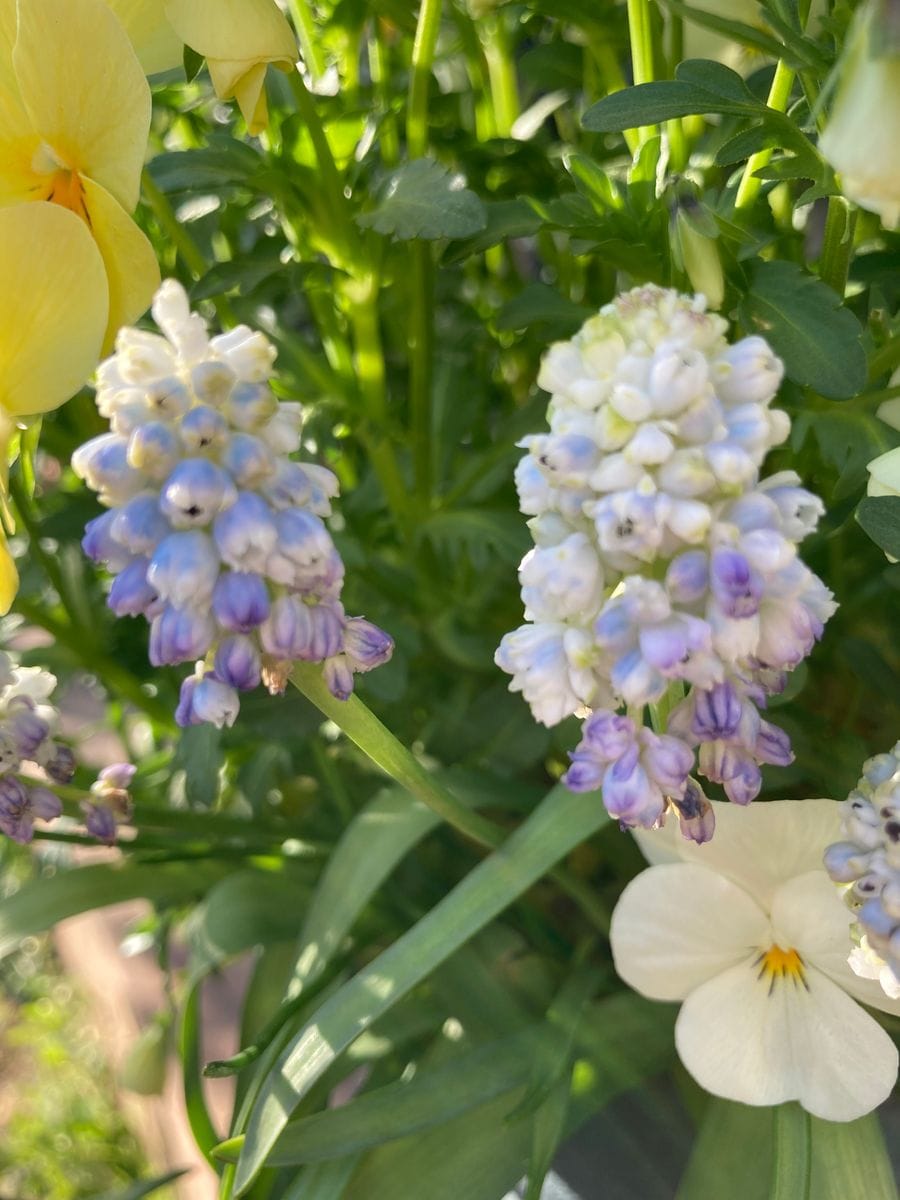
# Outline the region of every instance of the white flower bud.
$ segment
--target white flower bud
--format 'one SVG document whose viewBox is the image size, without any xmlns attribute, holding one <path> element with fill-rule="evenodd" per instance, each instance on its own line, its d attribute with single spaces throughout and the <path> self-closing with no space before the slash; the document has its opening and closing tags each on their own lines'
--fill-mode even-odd
<svg viewBox="0 0 900 1200">
<path fill-rule="evenodd" d="M 714 363 L 712 377 L 717 394 L 726 404 L 733 405 L 745 403 L 766 403 L 775 396 L 784 374 L 783 365 L 762 337 L 751 336 L 727 347 Z"/>
</svg>

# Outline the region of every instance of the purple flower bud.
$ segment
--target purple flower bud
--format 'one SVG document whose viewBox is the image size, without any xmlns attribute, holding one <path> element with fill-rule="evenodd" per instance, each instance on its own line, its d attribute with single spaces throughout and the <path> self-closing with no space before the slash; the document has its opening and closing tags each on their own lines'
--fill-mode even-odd
<svg viewBox="0 0 900 1200">
<path fill-rule="evenodd" d="M 733 774 L 723 780 L 723 785 L 728 798 L 734 803 L 741 805 L 749 804 L 759 793 L 762 783 L 761 773 L 758 766 L 747 756 L 740 756 Z"/>
<path fill-rule="evenodd" d="M 204 655 L 212 644 L 216 631 L 213 619 L 206 613 L 166 605 L 161 614 L 154 618 L 151 625 L 149 645 L 149 659 L 153 666 L 169 665 L 196 660 Z"/>
<path fill-rule="evenodd" d="M 116 840 L 117 832 L 117 824 L 115 816 L 111 809 L 105 805 L 95 803 L 91 801 L 83 801 L 81 807 L 84 817 L 85 826 L 89 834 L 99 841 L 112 845 Z"/>
<path fill-rule="evenodd" d="M 163 599 L 177 607 L 205 604 L 211 597 L 220 567 L 219 557 L 212 539 L 197 530 L 172 533 L 161 542 L 154 553 L 147 571 L 147 581 Z"/>
<path fill-rule="evenodd" d="M 664 811 L 664 799 L 658 788 L 653 785 L 640 764 L 638 746 L 634 743 L 618 761 L 610 765 L 605 772 L 602 786 L 603 802 L 610 814 L 627 826 L 638 825 L 649 828 L 656 824 Z"/>
<path fill-rule="evenodd" d="M 343 651 L 354 671 L 362 673 L 367 672 L 388 661 L 393 653 L 394 645 L 392 638 L 377 626 L 361 617 L 348 618 L 344 627 L 342 644 Z"/>
<path fill-rule="evenodd" d="M 348 699 L 353 692 L 354 684 L 353 670 L 344 654 L 339 654 L 327 659 L 323 665 L 323 675 L 326 685 L 331 693 L 338 699 L 344 701 Z"/>
<path fill-rule="evenodd" d="M 188 529 L 206 526 L 222 511 L 234 503 L 236 496 L 234 485 L 223 470 L 205 458 L 195 458 L 182 461 L 175 467 L 162 489 L 160 503 L 162 511 L 176 529 Z"/>
<path fill-rule="evenodd" d="M 604 710 L 596 710 L 586 719 L 582 728 L 582 742 L 579 748 L 601 762 L 610 763 L 620 758 L 636 739 L 636 731 L 634 723 L 630 718 Z"/>
<path fill-rule="evenodd" d="M 759 724 L 759 730 L 753 750 L 754 756 L 758 762 L 778 766 L 788 766 L 794 759 L 789 736 L 782 730 L 762 719 Z"/>
<path fill-rule="evenodd" d="M 199 721 L 212 724 L 218 728 L 233 725 L 239 711 L 240 703 L 238 694 L 234 687 L 218 679 L 213 674 L 206 674 L 198 682 L 191 698 L 191 705 L 194 718 Z"/>
<path fill-rule="evenodd" d="M 181 685 L 178 704 L 175 713 L 175 719 L 178 727 L 185 728 L 202 723 L 200 719 L 194 715 L 193 699 L 199 679 L 196 675 L 192 675 L 183 680 Z"/>
<path fill-rule="evenodd" d="M 116 509 L 105 513 L 87 523 L 81 544 L 85 553 L 93 562 L 106 565 L 110 571 L 117 572 L 124 568 L 133 556 L 113 536 L 113 526 L 119 513 Z"/>
<path fill-rule="evenodd" d="M 262 486 L 263 491 L 275 510 L 306 506 L 311 496 L 311 483 L 306 471 L 299 463 L 281 459 L 276 460 L 274 473 Z"/>
<path fill-rule="evenodd" d="M 195 456 L 218 452 L 224 447 L 229 431 L 228 423 L 222 415 L 213 408 L 205 405 L 200 405 L 191 409 L 183 418 L 180 425 L 181 438 L 188 453 Z"/>
<path fill-rule="evenodd" d="M 824 857 L 825 868 L 832 880 L 839 883 L 851 883 L 866 872 L 872 858 L 872 852 L 863 851 L 859 845 L 853 842 L 839 842 L 827 847 Z"/>
<path fill-rule="evenodd" d="M 242 635 L 234 635 L 223 640 L 217 648 L 214 661 L 214 674 L 225 683 L 239 690 L 248 691 L 258 686 L 261 676 L 261 664 L 259 652 L 251 639 Z"/>
<path fill-rule="evenodd" d="M 14 776 L 5 776 L 0 779 L 0 817 L 18 817 L 27 806 L 27 794 L 25 788 L 19 779 Z"/>
<path fill-rule="evenodd" d="M 252 431 L 260 427 L 276 413 L 278 405 L 276 399 L 268 387 L 261 383 L 242 382 L 236 385 L 223 408 L 231 424 L 239 430 Z"/>
<path fill-rule="evenodd" d="M 681 834 L 686 839 L 701 845 L 711 840 L 715 827 L 715 817 L 714 810 L 696 781 L 688 779 L 683 798 L 672 800 L 678 815 Z"/>
<path fill-rule="evenodd" d="M 572 433 L 557 435 L 539 435 L 532 440 L 531 450 L 538 462 L 554 484 L 563 483 L 575 486 L 586 483 L 589 475 L 597 465 L 600 450 L 592 438 L 579 434 Z"/>
<path fill-rule="evenodd" d="M 266 574 L 277 583 L 281 583 L 303 592 L 324 596 L 340 586 L 343 576 L 343 565 L 326 527 L 320 518 L 306 511 L 290 509 L 276 514 L 277 542 L 266 564 Z"/>
<path fill-rule="evenodd" d="M 127 461 L 131 467 L 142 472 L 149 478 L 158 482 L 163 481 L 182 456 L 182 447 L 177 434 L 171 425 L 158 421 L 151 421 L 137 426 L 130 435 L 127 448 Z"/>
<path fill-rule="evenodd" d="M 220 626 L 232 632 L 249 633 L 265 620 L 271 610 L 268 590 L 262 577 L 253 573 L 237 572 L 226 572 L 219 577 L 214 590 L 212 600 L 212 610 Z"/>
<path fill-rule="evenodd" d="M 153 410 L 161 420 L 173 421 L 185 414 L 191 406 L 191 397 L 185 385 L 175 375 L 156 380 L 146 388 L 145 394 Z"/>
<path fill-rule="evenodd" d="M 278 532 L 272 512 L 264 500 L 253 492 L 239 492 L 236 502 L 216 518 L 213 532 L 215 541 L 223 560 L 236 571 L 263 573 L 278 538 Z"/>
<path fill-rule="evenodd" d="M 108 505 L 123 503 L 142 490 L 146 481 L 144 475 L 130 466 L 127 455 L 128 439 L 116 434 L 108 433 L 92 439 L 80 447 L 73 453 L 71 461 L 73 469 L 93 490 L 98 492 L 101 502 Z"/>
<path fill-rule="evenodd" d="M 108 788 L 118 791 L 128 791 L 138 768 L 134 764 L 121 762 L 108 765 L 101 770 L 98 775 L 98 781 L 104 788 Z"/>
<path fill-rule="evenodd" d="M 245 433 L 237 433 L 228 438 L 221 464 L 231 475 L 240 489 L 256 488 L 272 475 L 275 469 L 275 458 L 270 448 L 258 437 Z"/>
<path fill-rule="evenodd" d="M 641 758 L 642 764 L 647 773 L 663 792 L 670 796 L 680 796 L 685 788 L 688 776 L 694 765 L 694 751 L 679 739 L 665 735 L 657 735 L 648 729 L 643 729 L 641 736 L 643 747 Z"/>
<path fill-rule="evenodd" d="M 26 697 L 18 697 L 9 704 L 7 718 L 5 722 L 5 730 L 13 738 L 19 758 L 33 759 L 41 744 L 49 737 L 50 728 L 47 722 L 37 715 L 32 702 Z"/>
<path fill-rule="evenodd" d="M 733 736 L 737 730 L 742 716 L 742 705 L 732 685 L 726 682 L 715 686 L 707 691 L 696 690 L 692 731 L 701 741 L 712 741 L 718 739 L 727 739 Z"/>
<path fill-rule="evenodd" d="M 150 559 L 145 558 L 137 558 L 120 572 L 113 582 L 107 600 L 107 606 L 118 616 L 156 615 L 150 611 L 159 603 L 159 597 L 156 591 L 147 581 L 147 571 Z"/>
<path fill-rule="evenodd" d="M 151 555 L 160 542 L 171 533 L 171 527 L 160 510 L 157 497 L 151 493 L 142 493 L 114 512 L 111 530 L 113 538 L 133 554 L 140 555 Z"/>
<path fill-rule="evenodd" d="M 28 806 L 33 816 L 46 821 L 50 821 L 59 817 L 62 812 L 62 804 L 58 796 L 47 788 L 39 787 L 33 787 L 28 790 Z"/>
<path fill-rule="evenodd" d="M 681 554 L 672 560 L 666 573 L 665 584 L 669 596 L 673 603 L 689 605 L 701 600 L 706 592 L 708 584 L 708 566 L 706 553 L 701 550 L 692 550 Z"/>
<path fill-rule="evenodd" d="M 713 552 L 710 574 L 711 589 L 721 611 L 728 617 L 741 619 L 756 615 L 763 590 L 763 582 L 757 573 L 753 571 L 744 555 L 732 550 L 720 549 Z"/>
<path fill-rule="evenodd" d="M 41 754 L 40 763 L 46 772 L 55 783 L 66 784 L 70 782 L 75 772 L 76 764 L 74 753 L 68 746 L 60 743 L 50 743 Z"/>
<path fill-rule="evenodd" d="M 296 595 L 281 596 L 274 603 L 269 617 L 260 628 L 260 637 L 264 650 L 278 659 L 297 659 L 307 661 L 321 661 L 340 653 L 343 625 L 340 615 L 331 605 L 308 605 Z"/>
<path fill-rule="evenodd" d="M 610 681 L 616 695 L 621 697 L 628 706 L 641 705 L 659 700 L 668 686 L 668 681 L 645 659 L 639 647 L 629 651 L 615 662 L 609 672 Z"/>
<path fill-rule="evenodd" d="M 600 788 L 607 768 L 605 764 L 576 751 L 570 755 L 571 763 L 568 769 L 562 777 L 562 781 L 569 790 L 577 793 L 594 791 Z"/>
</svg>

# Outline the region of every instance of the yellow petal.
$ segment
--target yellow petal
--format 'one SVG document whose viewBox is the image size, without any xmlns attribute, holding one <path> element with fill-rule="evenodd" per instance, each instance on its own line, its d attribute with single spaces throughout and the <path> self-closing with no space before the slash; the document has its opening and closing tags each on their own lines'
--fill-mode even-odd
<svg viewBox="0 0 900 1200">
<path fill-rule="evenodd" d="M 49 411 L 62 404 L 81 387 L 97 364 L 108 314 L 108 287 L 102 258 L 85 222 L 59 205 L 37 202 L 0 208 L 0 407 L 15 418 Z"/>
<path fill-rule="evenodd" d="M 163 0 L 105 0 L 117 16 L 131 41 L 143 70 L 149 75 L 168 70 L 181 65 L 183 60 L 183 44 L 165 17 Z"/>
<path fill-rule="evenodd" d="M 223 99 L 235 98 L 251 134 L 256 135 L 266 128 L 268 121 L 267 101 L 264 87 L 266 68 L 266 63 L 233 62 L 209 59 L 208 66 L 212 82 L 218 96 Z"/>
<path fill-rule="evenodd" d="M 4 615 L 8 612 L 17 593 L 19 579 L 16 566 L 9 551 L 5 533 L 0 526 L 0 615 Z"/>
<path fill-rule="evenodd" d="M 109 292 L 109 313 L 102 353 L 109 351 L 120 326 L 132 323 L 145 312 L 160 281 L 159 267 L 152 247 L 147 238 L 114 197 L 95 181 L 86 178 L 82 180 L 89 221 L 106 270 Z"/>
<path fill-rule="evenodd" d="M 150 93 L 144 75 L 127 35 L 103 0 L 18 0 L 18 34 L 12 58 L 23 104 L 35 131 L 67 167 L 100 182 L 130 213 L 136 207 L 150 121 Z"/>
<path fill-rule="evenodd" d="M 297 45 L 289 24 L 273 0 L 165 0 L 165 12 L 171 24 L 183 42 L 208 59 L 245 63 L 282 62 L 289 67 L 297 60 Z"/>
</svg>

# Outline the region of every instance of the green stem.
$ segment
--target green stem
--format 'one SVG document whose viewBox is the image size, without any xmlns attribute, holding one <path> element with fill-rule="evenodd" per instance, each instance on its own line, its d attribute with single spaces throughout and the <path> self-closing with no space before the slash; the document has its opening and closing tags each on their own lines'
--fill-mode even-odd
<svg viewBox="0 0 900 1200">
<path fill-rule="evenodd" d="M 754 153 L 747 161 L 735 198 L 735 208 L 739 210 L 751 207 L 757 198 L 763 181 L 755 176 L 755 172 L 768 164 L 773 152 L 770 147 Z M 782 61 L 778 61 L 767 100 L 768 107 L 781 113 L 786 111 L 795 78 L 795 72 Z"/>
<path fill-rule="evenodd" d="M 410 316 L 408 346 L 410 357 L 410 421 L 415 473 L 416 492 L 426 506 L 430 505 L 432 489 L 432 454 L 433 432 L 432 373 L 434 338 L 434 266 L 431 247 L 428 243 L 417 241 L 411 248 L 412 302 Z"/>
<path fill-rule="evenodd" d="M 395 117 L 391 109 L 391 95 L 389 87 L 389 68 L 387 52 L 378 31 L 377 20 L 375 32 L 369 42 L 369 68 L 373 86 L 379 106 L 383 113 L 379 133 L 382 160 L 386 166 L 393 166 L 399 161 L 400 153 L 399 139 Z"/>
<path fill-rule="evenodd" d="M 293 21 L 301 47 L 303 60 L 311 77 L 315 82 L 325 74 L 326 64 L 318 46 L 319 34 L 316 28 L 311 11 L 306 0 L 287 0 L 288 9 Z"/>
<path fill-rule="evenodd" d="M 831 196 L 828 201 L 823 246 L 819 266 L 819 274 L 821 279 L 830 286 L 843 298 L 845 293 L 853 249 L 856 218 L 856 211 L 842 196 Z"/>
<path fill-rule="evenodd" d="M 520 112 L 520 105 L 516 72 L 508 41 L 503 12 L 497 12 L 490 17 L 482 17 L 476 20 L 487 67 L 497 136 L 508 137 L 514 123 Z"/>
<path fill-rule="evenodd" d="M 490 820 L 469 809 L 440 783 L 355 695 L 344 701 L 336 699 L 325 685 L 320 668 L 313 664 L 297 664 L 290 679 L 297 689 L 343 731 L 377 766 L 454 828 L 477 844 L 488 849 L 496 849 L 506 841 L 507 831 Z M 589 886 L 565 869 L 557 867 L 548 874 L 582 910 L 585 916 L 600 930 L 608 932 L 609 916 Z M 564 806 L 561 805 L 560 819 L 565 820 Z"/>
<path fill-rule="evenodd" d="M 410 159 L 420 157 L 426 153 L 428 142 L 427 109 L 432 66 L 439 32 L 441 12 L 441 0 L 422 0 L 413 47 L 406 122 L 407 150 Z"/>
<path fill-rule="evenodd" d="M 627 0 L 627 11 L 633 75 L 634 85 L 651 82 L 655 79 L 651 12 L 648 0 Z M 658 132 L 655 126 L 638 128 L 638 149 Z"/>
<path fill-rule="evenodd" d="M 185 227 L 178 219 L 167 196 L 155 183 L 147 169 L 142 174 L 142 192 L 161 227 L 180 255 L 193 276 L 198 280 L 207 274 L 209 267 L 202 252 Z M 227 298 L 220 295 L 211 299 L 223 327 L 231 327 L 237 323 L 237 319 Z"/>
<path fill-rule="evenodd" d="M 796 1103 L 785 1103 L 773 1109 L 774 1139 L 773 1173 L 769 1195 L 771 1200 L 809 1200 L 811 1176 L 811 1124 L 809 1114 Z"/>
<path fill-rule="evenodd" d="M 358 240 L 349 218 L 347 199 L 341 177 L 322 122 L 312 96 L 298 71 L 293 71 L 288 74 L 289 85 L 294 96 L 298 111 L 312 142 L 319 168 L 322 186 L 327 200 L 327 209 L 332 225 L 332 230 L 342 257 L 346 256 L 348 261 L 352 261 Z"/>
</svg>

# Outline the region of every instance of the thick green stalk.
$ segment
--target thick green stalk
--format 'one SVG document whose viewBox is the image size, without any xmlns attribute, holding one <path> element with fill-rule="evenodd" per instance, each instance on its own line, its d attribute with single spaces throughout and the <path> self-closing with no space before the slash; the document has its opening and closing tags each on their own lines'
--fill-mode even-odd
<svg viewBox="0 0 900 1200">
<path fill-rule="evenodd" d="M 516 72 L 508 41 L 503 12 L 497 11 L 489 17 L 482 17 L 476 21 L 487 67 L 497 135 L 507 138 L 520 112 L 520 105 Z"/>
<path fill-rule="evenodd" d="M 633 75 L 634 85 L 651 82 L 655 79 L 651 13 L 649 0 L 627 0 L 627 11 Z M 658 132 L 655 126 L 638 128 L 638 149 Z"/>
<path fill-rule="evenodd" d="M 811 1124 L 809 1114 L 796 1103 L 786 1103 L 773 1108 L 774 1138 L 773 1174 L 769 1193 L 771 1200 L 810 1200 L 811 1166 Z"/>
<path fill-rule="evenodd" d="M 506 830 L 469 809 L 440 783 L 355 695 L 344 701 L 336 699 L 325 685 L 320 668 L 313 664 L 297 664 L 291 676 L 291 683 L 327 717 L 334 722 L 376 765 L 449 824 L 477 844 L 489 849 L 496 849 L 507 839 Z M 586 917 L 600 930 L 608 932 L 610 917 L 588 884 L 559 866 L 548 874 L 579 907 Z M 560 820 L 565 820 L 565 805 L 560 805 Z"/>
<path fill-rule="evenodd" d="M 399 140 L 396 119 L 390 108 L 391 97 L 389 86 L 389 67 L 387 51 L 379 35 L 378 22 L 370 39 L 368 48 L 369 68 L 373 86 L 380 106 L 384 113 L 379 130 L 379 137 L 382 160 L 386 166 L 393 166 L 398 162 L 400 155 Z"/>
<path fill-rule="evenodd" d="M 751 207 L 758 197 L 763 181 L 755 176 L 755 172 L 768 164 L 773 152 L 770 147 L 754 153 L 747 161 L 735 198 L 735 208 L 739 210 Z M 767 100 L 768 107 L 782 113 L 786 111 L 795 79 L 795 72 L 779 60 L 772 82 Z"/>
<path fill-rule="evenodd" d="M 823 246 L 819 266 L 819 276 L 843 298 L 846 288 L 852 254 L 856 221 L 856 211 L 842 196 L 831 196 L 828 201 Z"/>
<path fill-rule="evenodd" d="M 287 0 L 288 9 L 293 21 L 300 44 L 304 63 L 312 79 L 317 80 L 325 74 L 326 64 L 318 46 L 318 33 L 307 0 Z"/>
<path fill-rule="evenodd" d="M 406 130 L 408 155 L 410 159 L 423 156 L 427 149 L 428 139 L 427 112 L 429 87 L 441 16 L 441 0 L 422 0 L 418 20 L 413 49 L 408 99 Z"/>
</svg>

